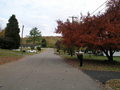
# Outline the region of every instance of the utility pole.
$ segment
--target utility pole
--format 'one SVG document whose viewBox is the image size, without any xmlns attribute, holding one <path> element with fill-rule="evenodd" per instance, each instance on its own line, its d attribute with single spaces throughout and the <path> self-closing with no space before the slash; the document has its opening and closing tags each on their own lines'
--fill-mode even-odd
<svg viewBox="0 0 120 90">
<path fill-rule="evenodd" d="M 75 20 L 76 19 L 79 17 L 71 16 L 68 18 L 72 18 L 72 24 Z"/>
<path fill-rule="evenodd" d="M 23 34 L 24 28 L 24 24 L 22 27 L 21 39 L 21 52 L 23 48 L 22 44 Z"/>
</svg>

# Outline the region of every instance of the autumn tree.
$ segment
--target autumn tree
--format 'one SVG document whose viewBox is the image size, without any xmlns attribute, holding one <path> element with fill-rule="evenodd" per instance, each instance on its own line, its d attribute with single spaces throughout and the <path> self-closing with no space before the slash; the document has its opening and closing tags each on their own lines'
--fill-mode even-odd
<svg viewBox="0 0 120 90">
<path fill-rule="evenodd" d="M 5 30 L 1 30 L 0 33 L 0 38 L 3 38 L 5 34 Z"/>
<path fill-rule="evenodd" d="M 57 20 L 58 26 L 56 30 L 56 33 L 61 33 L 63 38 L 65 38 L 63 40 L 63 44 L 68 48 L 68 52 L 72 57 L 74 53 L 74 48 L 76 45 L 75 46 L 76 42 L 76 38 L 75 33 L 77 30 L 78 23 L 74 21 L 75 22 L 71 22 L 68 20 L 65 22 L 63 22 L 59 20 L 58 21 Z"/>
<path fill-rule="evenodd" d="M 116 51 L 120 50 L 120 12 L 119 14 L 120 10 L 120 0 L 113 0 L 109 1 L 107 5 L 108 7 L 108 8 L 104 14 L 94 17 L 84 18 L 87 20 L 85 21 L 84 19 L 84 23 L 85 22 L 87 23 L 86 28 L 87 26 L 87 30 L 86 34 L 84 34 L 82 35 L 86 38 L 85 42 L 90 45 L 96 49 L 103 51 L 107 57 L 109 61 L 113 61 L 113 55 L 115 52 Z"/>
<path fill-rule="evenodd" d="M 90 16 L 90 14 L 86 15 L 88 16 L 81 17 L 81 18 L 80 22 L 70 23 L 68 20 L 67 22 L 57 21 L 58 25 L 56 31 L 57 33 L 61 33 L 63 37 L 64 42 L 67 47 L 75 47 L 73 46 L 81 47 L 85 47 L 90 48 L 96 50 L 100 50 L 105 53 L 109 61 L 113 61 L 113 55 L 115 52 L 116 51 L 120 50 L 120 0 L 110 0 L 107 4 L 108 9 L 107 9 L 105 13 L 95 16 Z"/>
<path fill-rule="evenodd" d="M 61 41 L 59 40 L 57 40 L 55 44 L 55 48 L 57 49 L 57 53 L 58 51 L 60 55 L 61 43 Z"/>
<path fill-rule="evenodd" d="M 107 5 L 108 7 L 108 8 L 104 16 L 103 15 L 104 20 L 105 24 L 104 22 L 106 37 L 106 41 L 104 41 L 104 43 L 106 47 L 101 48 L 104 49 L 103 51 L 106 55 L 110 61 L 113 61 L 113 56 L 114 52 L 120 50 L 120 0 L 110 0 Z"/>
</svg>

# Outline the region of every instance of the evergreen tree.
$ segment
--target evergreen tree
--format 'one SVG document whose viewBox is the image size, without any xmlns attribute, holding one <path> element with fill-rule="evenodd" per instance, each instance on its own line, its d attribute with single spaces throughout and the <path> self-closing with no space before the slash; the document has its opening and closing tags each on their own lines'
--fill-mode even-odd
<svg viewBox="0 0 120 90">
<path fill-rule="evenodd" d="M 47 47 L 47 43 L 45 39 L 43 39 L 41 43 L 42 45 L 42 47 Z"/>
<path fill-rule="evenodd" d="M 30 41 L 33 45 L 34 47 L 36 44 L 40 44 L 41 38 L 41 33 L 38 29 L 38 28 L 35 27 L 31 29 L 29 35 L 29 39 L 26 41 L 30 43 Z"/>
<path fill-rule="evenodd" d="M 19 32 L 20 32 L 19 26 L 18 26 L 18 22 L 16 18 L 15 15 L 12 15 L 8 21 L 8 23 L 6 29 L 5 29 L 5 38 L 8 38 L 13 41 L 12 42 L 14 42 L 12 43 L 12 48 L 9 49 L 16 49 L 19 48 L 20 45 L 20 35 L 19 35 Z M 13 43 L 15 43 L 13 44 Z"/>
</svg>

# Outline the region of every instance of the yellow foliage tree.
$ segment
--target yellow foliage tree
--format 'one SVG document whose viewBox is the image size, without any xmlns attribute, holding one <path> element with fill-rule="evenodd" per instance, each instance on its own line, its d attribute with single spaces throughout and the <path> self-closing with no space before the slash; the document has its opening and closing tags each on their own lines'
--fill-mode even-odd
<svg viewBox="0 0 120 90">
<path fill-rule="evenodd" d="M 2 30 L 0 33 L 0 37 L 4 37 L 5 31 L 6 30 Z"/>
</svg>

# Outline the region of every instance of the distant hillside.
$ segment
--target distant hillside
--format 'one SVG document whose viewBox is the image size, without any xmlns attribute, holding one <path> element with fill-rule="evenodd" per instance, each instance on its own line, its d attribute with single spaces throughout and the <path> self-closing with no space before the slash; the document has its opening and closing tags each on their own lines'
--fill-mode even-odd
<svg viewBox="0 0 120 90">
<path fill-rule="evenodd" d="M 62 38 L 59 36 L 43 36 L 42 38 L 46 39 L 47 43 L 47 46 L 50 47 L 54 47 L 55 44 L 57 40 L 60 40 Z M 29 39 L 26 37 L 22 39 L 22 44 L 32 44 L 30 43 L 25 42 Z"/>
<path fill-rule="evenodd" d="M 59 36 L 46 36 L 42 37 L 45 38 L 47 42 L 48 47 L 54 47 L 55 44 L 57 40 L 60 40 L 62 38 Z"/>
</svg>

